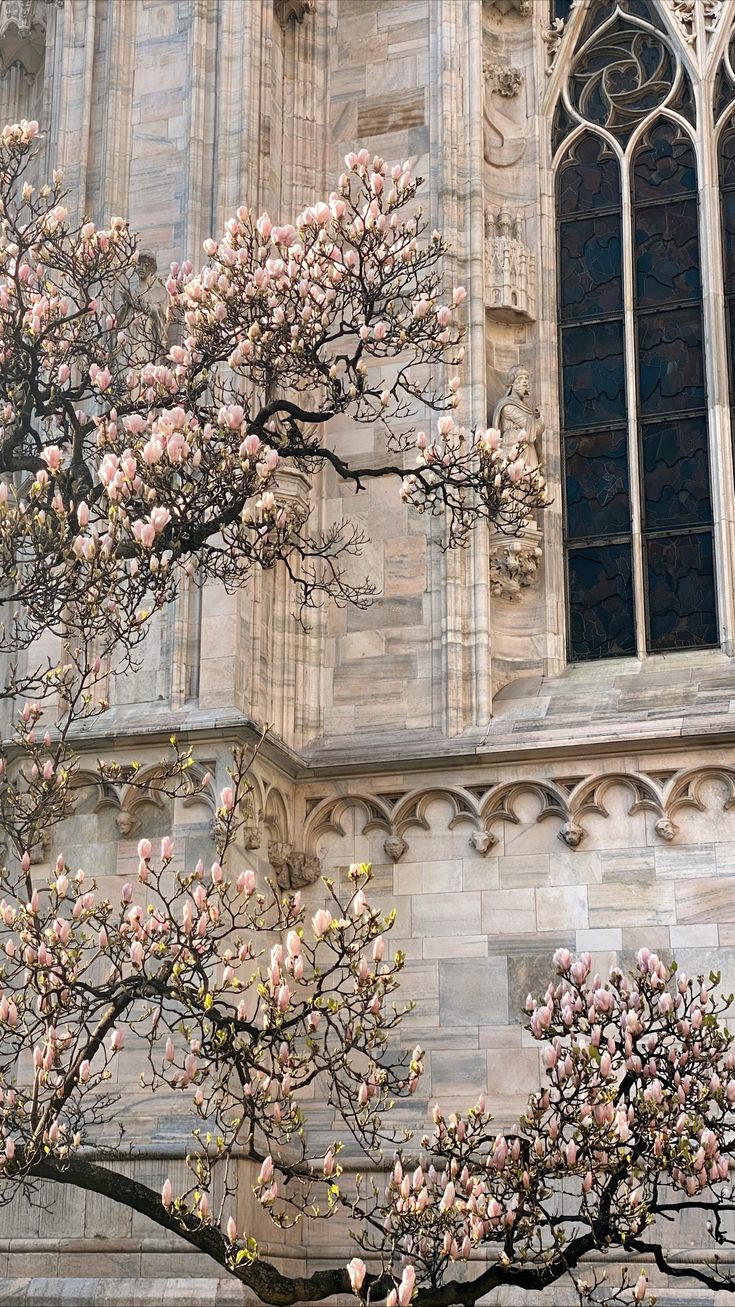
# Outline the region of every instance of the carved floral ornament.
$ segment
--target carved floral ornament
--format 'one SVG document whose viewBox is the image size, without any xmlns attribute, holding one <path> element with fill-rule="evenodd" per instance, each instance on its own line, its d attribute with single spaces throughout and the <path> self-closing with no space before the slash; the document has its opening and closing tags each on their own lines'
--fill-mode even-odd
<svg viewBox="0 0 735 1307">
<path fill-rule="evenodd" d="M 724 8 L 724 0 L 666 0 L 668 7 L 673 13 L 679 24 L 687 42 L 693 44 L 696 40 L 696 11 L 699 6 L 702 13 L 705 31 L 712 34 L 716 29 Z"/>
<path fill-rule="evenodd" d="M 548 821 L 557 823 L 557 837 L 573 851 L 584 845 L 588 835 L 584 819 L 591 815 L 609 817 L 608 798 L 611 791 L 623 789 L 631 796 L 627 815 L 650 811 L 656 818 L 653 828 L 658 839 L 670 844 L 685 826 L 688 811 L 704 812 L 712 803 L 705 790 L 713 784 L 724 790 L 723 811 L 735 810 L 735 767 L 704 764 L 660 776 L 634 772 L 620 772 L 590 775 L 580 780 L 527 779 L 480 786 L 433 786 L 406 793 L 373 795 L 360 792 L 318 802 L 307 819 L 305 858 L 313 857 L 320 839 L 328 835 L 345 836 L 344 818 L 351 809 L 362 814 L 363 820 L 356 828 L 362 835 L 385 832 L 383 847 L 389 860 L 397 863 L 410 851 L 410 829 L 431 830 L 429 806 L 437 800 L 450 804 L 452 810 L 447 829 L 466 828 L 468 845 L 483 857 L 499 845 L 498 827 L 504 822 L 516 827 L 523 824 L 517 810 L 519 800 L 529 795 L 538 802 L 539 810 L 532 825 Z"/>
</svg>

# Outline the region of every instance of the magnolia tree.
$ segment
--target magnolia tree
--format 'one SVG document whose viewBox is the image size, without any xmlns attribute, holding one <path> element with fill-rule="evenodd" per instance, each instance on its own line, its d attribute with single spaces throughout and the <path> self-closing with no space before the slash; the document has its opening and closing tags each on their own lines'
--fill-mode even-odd
<svg viewBox="0 0 735 1307">
<path fill-rule="evenodd" d="M 325 906 L 314 910 L 233 865 L 251 758 L 237 752 L 218 802 L 216 854 L 210 866 L 180 867 L 172 838 L 138 844 L 138 872 L 113 901 L 59 852 L 50 876 L 39 867 L 38 846 L 51 835 L 54 856 L 83 778 L 75 741 L 86 720 L 105 711 L 102 677 L 132 666 L 153 614 L 175 597 L 182 578 L 242 586 L 254 567 L 286 567 L 303 607 L 322 600 L 367 603 L 371 585 L 354 580 L 349 565 L 362 537 L 347 521 L 320 532 L 289 488 L 289 469 L 316 478 L 324 469 L 358 491 L 372 478 L 391 478 L 410 509 L 441 516 L 444 545 L 462 546 L 478 521 L 516 533 L 546 502 L 542 477 L 492 430 L 458 426 L 463 289 L 442 292 L 443 237 L 426 232 L 410 167 L 351 153 L 334 194 L 281 227 L 242 208 L 205 247 L 205 267 L 172 267 L 165 313 L 156 317 L 136 278 L 138 247 L 125 222 L 69 224 L 60 175 L 34 189 L 37 124 L 23 122 L 0 135 L 0 645 L 6 730 L 0 749 L 0 817 L 5 844 L 0 911 L 0 1199 L 10 1203 L 48 1180 L 105 1195 L 176 1232 L 273 1305 L 315 1301 L 341 1291 L 387 1305 L 473 1303 L 497 1285 L 538 1290 L 571 1275 L 581 1297 L 647 1297 L 645 1274 L 611 1290 L 580 1267 L 589 1253 L 621 1246 L 712 1288 L 733 1288 L 718 1263 L 670 1264 L 651 1222 L 690 1205 L 708 1214 L 715 1244 L 727 1244 L 728 1169 L 735 1119 L 735 1053 L 716 986 L 681 978 L 644 950 L 633 976 L 591 977 L 589 957 L 556 956 L 557 977 L 539 1003 L 528 998 L 529 1029 L 542 1045 L 548 1081 L 513 1128 L 498 1132 L 483 1099 L 462 1114 L 434 1108 L 431 1134 L 398 1131 L 392 1106 L 419 1086 L 424 1052 L 400 1053 L 402 955 L 385 946 L 393 921 L 369 906 L 369 867 L 354 866 L 342 891 L 325 882 Z M 99 1156 L 116 1124 L 125 1133 L 113 1087 L 117 1065 L 143 1053 L 143 1083 L 186 1104 L 193 1120 L 187 1182 L 152 1189 Z M 238 1179 L 279 1226 L 348 1213 L 357 1252 L 348 1263 L 299 1277 L 268 1261 L 234 1213 Z M 176 747 L 151 782 L 130 763 L 99 765 L 100 779 L 180 794 L 212 788 L 208 776 L 194 782 L 190 755 Z M 376 429 L 389 458 L 362 463 L 339 449 L 345 422 Z M 306 1110 L 314 1096 L 332 1109 L 338 1135 L 316 1156 Z M 345 1142 L 363 1154 L 367 1178 L 342 1173 Z M 52 639 L 59 657 L 42 658 Z"/>
</svg>

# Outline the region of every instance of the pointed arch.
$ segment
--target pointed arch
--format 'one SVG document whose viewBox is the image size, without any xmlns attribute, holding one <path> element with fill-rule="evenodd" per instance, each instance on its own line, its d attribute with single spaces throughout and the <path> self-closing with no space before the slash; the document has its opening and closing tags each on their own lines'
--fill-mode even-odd
<svg viewBox="0 0 735 1307">
<path fill-rule="evenodd" d="M 557 298 L 569 653 L 573 661 L 715 646 L 719 640 L 715 577 L 715 533 L 709 471 L 710 440 L 705 373 L 695 126 L 694 59 L 664 8 L 644 0 L 608 0 L 585 9 L 576 29 L 576 49 L 568 50 L 551 126 L 554 155 L 557 235 Z"/>
</svg>

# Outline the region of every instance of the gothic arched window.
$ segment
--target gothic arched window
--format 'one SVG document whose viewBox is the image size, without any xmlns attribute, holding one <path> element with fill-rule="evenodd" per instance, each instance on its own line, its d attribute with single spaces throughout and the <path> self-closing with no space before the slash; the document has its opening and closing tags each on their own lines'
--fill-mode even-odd
<svg viewBox="0 0 735 1307">
<path fill-rule="evenodd" d="M 688 79 L 652 5 L 630 0 L 627 6 L 603 3 L 591 6 L 555 117 L 558 289 L 570 656 L 576 660 L 712 646 L 718 643 L 704 357 L 696 158 L 692 139 L 693 99 Z"/>
</svg>

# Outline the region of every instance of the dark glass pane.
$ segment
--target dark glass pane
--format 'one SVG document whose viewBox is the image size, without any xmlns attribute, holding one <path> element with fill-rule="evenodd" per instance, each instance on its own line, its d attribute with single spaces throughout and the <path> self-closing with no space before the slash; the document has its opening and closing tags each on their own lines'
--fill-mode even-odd
<svg viewBox="0 0 735 1307">
<path fill-rule="evenodd" d="M 635 212 L 636 296 L 639 308 L 700 298 L 700 282 L 698 230 L 698 207 L 695 198 L 639 208 Z"/>
<path fill-rule="evenodd" d="M 729 191 L 722 194 L 723 249 L 725 270 L 725 292 L 729 293 L 735 290 L 735 191 Z"/>
<path fill-rule="evenodd" d="M 554 111 L 551 136 L 553 153 L 555 154 L 562 143 L 577 124 L 571 116 L 560 97 Z"/>
<path fill-rule="evenodd" d="M 717 122 L 734 97 L 733 90 L 729 77 L 723 64 L 721 64 L 716 76 L 713 96 L 714 118 Z"/>
<path fill-rule="evenodd" d="M 642 434 L 642 467 L 644 487 L 645 528 L 649 530 L 706 524 L 711 521 L 709 467 L 706 418 L 702 416 L 644 424 Z"/>
<path fill-rule="evenodd" d="M 730 367 L 730 401 L 732 409 L 735 410 L 735 388 L 733 385 L 733 374 L 735 370 L 734 364 L 735 358 L 735 295 L 726 301 L 727 309 L 728 341 L 728 355 Z"/>
<path fill-rule="evenodd" d="M 716 645 L 718 641 L 714 580 L 714 566 L 712 537 L 709 531 L 690 535 L 680 535 L 648 540 L 646 549 L 648 581 L 649 647 L 652 652 Z"/>
<path fill-rule="evenodd" d="M 696 104 L 690 79 L 686 71 L 682 69 L 679 87 L 673 99 L 668 102 L 668 107 L 673 108 L 692 126 L 696 126 Z"/>
<path fill-rule="evenodd" d="M 675 65 L 667 46 L 658 34 L 618 21 L 600 35 L 594 45 L 579 57 L 570 74 L 569 85 L 571 102 L 583 118 L 606 128 L 626 142 L 635 126 L 646 115 L 663 104 L 671 92 Z"/>
<path fill-rule="evenodd" d="M 566 438 L 566 505 L 568 538 L 575 539 L 627 534 L 630 530 L 627 440 L 627 431 L 620 430 L 594 435 L 586 435 Z"/>
<path fill-rule="evenodd" d="M 719 147 L 720 155 L 720 185 L 722 189 L 735 188 L 735 131 L 731 128 L 726 130 L 721 138 Z"/>
<path fill-rule="evenodd" d="M 607 208 L 619 207 L 620 202 L 620 185 L 619 166 L 608 145 L 597 136 L 587 134 L 576 141 L 570 150 L 568 159 L 561 167 L 558 186 L 558 211 L 560 217 Z"/>
<path fill-rule="evenodd" d="M 573 0 L 552 0 L 551 12 L 554 19 L 560 19 L 565 22 L 568 17 L 572 6 Z"/>
<path fill-rule="evenodd" d="M 679 194 L 686 195 L 697 194 L 696 167 L 694 153 L 690 140 L 680 126 L 668 120 L 663 120 L 646 133 L 642 144 L 635 156 L 633 190 L 636 203 L 661 200 Z"/>
<path fill-rule="evenodd" d="M 644 414 L 655 415 L 703 408 L 706 404 L 702 350 L 701 312 L 699 306 L 661 312 L 654 315 L 640 314 L 638 320 L 640 406 Z"/>
<path fill-rule="evenodd" d="M 655 4 L 651 4 L 649 0 L 626 0 L 624 7 L 626 11 L 641 18 L 665 32 L 665 25 L 662 21 L 657 11 Z"/>
<path fill-rule="evenodd" d="M 564 425 L 567 430 L 605 424 L 617 424 L 625 419 L 626 406 L 623 355 L 623 330 L 621 321 L 612 321 L 565 328 L 562 332 L 562 345 L 564 408 Z"/>
<path fill-rule="evenodd" d="M 586 41 L 588 37 L 614 14 L 616 7 L 616 0 L 600 0 L 595 4 L 590 6 L 584 20 L 579 42 L 580 46 Z"/>
<path fill-rule="evenodd" d="M 601 214 L 560 224 L 560 311 L 562 319 L 576 319 L 621 313 L 622 302 L 620 219 L 617 214 Z"/>
<path fill-rule="evenodd" d="M 635 653 L 635 644 L 630 544 L 626 543 L 612 543 L 607 545 L 574 549 L 569 552 L 569 586 L 571 658 L 583 660 L 618 656 Z"/>
</svg>

